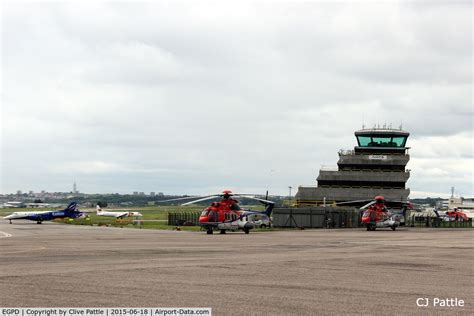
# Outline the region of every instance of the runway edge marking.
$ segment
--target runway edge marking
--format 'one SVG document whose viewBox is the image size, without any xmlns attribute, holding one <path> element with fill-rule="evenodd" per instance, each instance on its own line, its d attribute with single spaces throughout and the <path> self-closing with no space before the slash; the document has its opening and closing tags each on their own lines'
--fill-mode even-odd
<svg viewBox="0 0 474 316">
<path fill-rule="evenodd" d="M 12 234 L 6 232 L 0 231 L 0 238 L 7 238 L 12 237 Z"/>
</svg>

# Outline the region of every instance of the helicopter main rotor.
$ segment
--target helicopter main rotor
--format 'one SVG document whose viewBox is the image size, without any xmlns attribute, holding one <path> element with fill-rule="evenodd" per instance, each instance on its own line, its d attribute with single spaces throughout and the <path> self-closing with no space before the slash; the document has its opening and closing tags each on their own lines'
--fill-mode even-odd
<svg viewBox="0 0 474 316">
<path fill-rule="evenodd" d="M 249 194 L 235 194 L 230 190 L 224 190 L 222 193 L 218 194 L 211 195 L 198 197 L 193 196 L 173 199 L 168 200 L 158 201 L 160 203 L 176 201 L 191 199 L 196 198 L 198 199 L 181 204 L 183 206 L 189 205 L 212 199 L 218 198 L 229 199 L 234 196 L 239 197 L 256 200 L 265 204 L 274 204 L 274 202 L 268 200 L 268 190 L 267 192 L 267 196 L 266 194 L 265 199 L 259 198 L 253 195 Z"/>
</svg>

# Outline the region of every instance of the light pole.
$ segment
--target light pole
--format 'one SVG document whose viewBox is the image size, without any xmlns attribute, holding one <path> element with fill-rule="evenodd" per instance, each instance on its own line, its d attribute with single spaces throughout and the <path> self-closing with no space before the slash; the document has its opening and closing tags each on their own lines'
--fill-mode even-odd
<svg viewBox="0 0 474 316">
<path fill-rule="evenodd" d="M 291 194 L 292 186 L 288 186 L 289 190 L 289 192 L 288 205 L 291 206 L 292 202 L 291 203 L 292 196 Z"/>
</svg>

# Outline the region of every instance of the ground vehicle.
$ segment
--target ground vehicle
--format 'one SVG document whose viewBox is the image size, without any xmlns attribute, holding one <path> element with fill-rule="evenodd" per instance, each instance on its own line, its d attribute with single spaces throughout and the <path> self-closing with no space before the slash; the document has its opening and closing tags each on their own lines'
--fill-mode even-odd
<svg viewBox="0 0 474 316">
<path fill-rule="evenodd" d="M 250 215 L 246 215 L 247 220 L 252 223 L 253 223 L 254 227 L 263 228 L 271 227 L 272 224 L 271 221 L 270 217 L 265 214 L 248 214 Z"/>
</svg>

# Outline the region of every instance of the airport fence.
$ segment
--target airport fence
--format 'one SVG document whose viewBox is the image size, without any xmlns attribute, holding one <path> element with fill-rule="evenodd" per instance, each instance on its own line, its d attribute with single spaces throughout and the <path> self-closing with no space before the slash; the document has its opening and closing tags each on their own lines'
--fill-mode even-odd
<svg viewBox="0 0 474 316">
<path fill-rule="evenodd" d="M 173 226 L 198 226 L 199 224 L 199 220 L 200 212 L 179 212 L 175 213 L 168 213 L 168 225 Z"/>
<path fill-rule="evenodd" d="M 472 228 L 472 217 L 465 221 L 460 218 L 450 221 L 446 221 L 439 217 L 433 216 L 429 216 L 411 215 L 409 226 L 414 227 L 420 227 L 455 228 Z"/>
<path fill-rule="evenodd" d="M 300 207 L 298 208 L 276 208 L 273 212 L 273 227 L 313 228 L 354 228 L 359 227 L 360 219 L 360 213 L 357 209 L 349 207 L 339 207 L 335 208 L 327 207 Z"/>
</svg>

